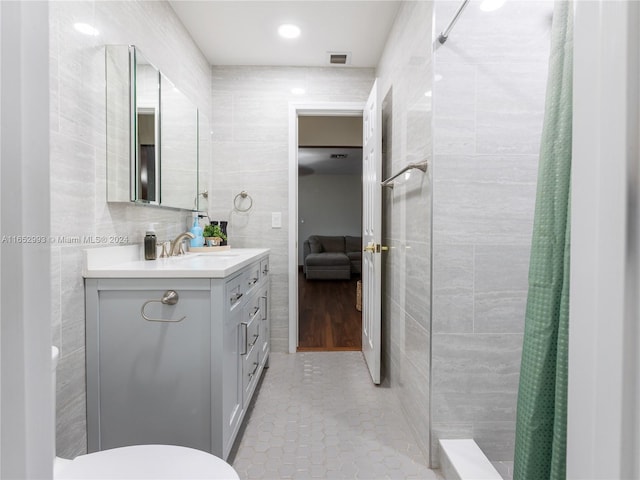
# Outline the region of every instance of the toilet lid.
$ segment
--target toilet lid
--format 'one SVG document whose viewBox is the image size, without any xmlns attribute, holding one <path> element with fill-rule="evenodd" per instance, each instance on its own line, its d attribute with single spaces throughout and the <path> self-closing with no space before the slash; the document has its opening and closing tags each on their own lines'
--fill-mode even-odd
<svg viewBox="0 0 640 480">
<path fill-rule="evenodd" d="M 56 480 L 87 479 L 156 479 L 160 480 L 177 479 L 195 479 L 240 480 L 234 469 L 220 458 L 202 451 L 184 447 L 163 445 L 138 445 L 111 449 L 80 456 L 62 466 L 56 473 Z"/>
</svg>

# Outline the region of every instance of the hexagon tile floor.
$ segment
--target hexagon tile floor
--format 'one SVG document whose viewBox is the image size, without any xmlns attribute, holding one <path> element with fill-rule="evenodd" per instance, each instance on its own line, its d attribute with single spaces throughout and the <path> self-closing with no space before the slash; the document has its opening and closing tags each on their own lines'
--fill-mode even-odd
<svg viewBox="0 0 640 480">
<path fill-rule="evenodd" d="M 230 458 L 241 479 L 372 479 L 435 479 L 442 480 L 439 471 L 430 470 L 410 431 L 394 393 L 388 388 L 374 386 L 370 380 L 361 352 L 307 352 L 292 354 L 271 353 L 270 368 L 266 371 L 255 402 L 249 410 L 241 440 Z"/>
</svg>

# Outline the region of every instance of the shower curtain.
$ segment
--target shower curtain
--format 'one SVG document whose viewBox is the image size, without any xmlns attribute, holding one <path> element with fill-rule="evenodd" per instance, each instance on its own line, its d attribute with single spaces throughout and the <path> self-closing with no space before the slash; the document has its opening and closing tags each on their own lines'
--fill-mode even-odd
<svg viewBox="0 0 640 480">
<path fill-rule="evenodd" d="M 556 0 L 551 35 L 551 47 L 544 122 L 540 153 L 536 205 L 529 272 L 529 284 L 517 409 L 514 480 L 565 479 L 568 351 L 570 221 L 570 181 L 572 126 L 572 100 L 573 4 L 565 0 Z"/>
</svg>

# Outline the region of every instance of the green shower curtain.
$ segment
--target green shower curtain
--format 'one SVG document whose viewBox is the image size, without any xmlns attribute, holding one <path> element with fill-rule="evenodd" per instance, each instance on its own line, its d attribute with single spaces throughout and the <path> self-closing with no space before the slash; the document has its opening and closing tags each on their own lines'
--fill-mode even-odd
<svg viewBox="0 0 640 480">
<path fill-rule="evenodd" d="M 551 33 L 551 47 L 544 122 L 541 145 L 533 236 L 529 272 L 529 284 L 517 409 L 514 480 L 566 479 L 566 428 L 567 406 L 569 287 L 570 229 L 570 183 L 572 127 L 572 100 L 573 4 L 565 0 L 556 0 Z"/>
</svg>

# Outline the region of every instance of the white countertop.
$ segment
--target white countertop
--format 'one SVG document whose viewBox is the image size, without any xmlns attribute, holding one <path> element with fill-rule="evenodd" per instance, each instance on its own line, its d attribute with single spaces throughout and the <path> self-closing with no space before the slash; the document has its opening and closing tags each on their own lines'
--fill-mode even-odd
<svg viewBox="0 0 640 480">
<path fill-rule="evenodd" d="M 206 253 L 188 253 L 184 255 L 147 261 L 143 260 L 141 247 L 136 245 L 89 249 L 85 250 L 85 256 L 82 275 L 86 278 L 223 278 L 232 274 L 269 253 L 269 249 L 245 248 L 234 248 L 218 252 Z"/>
</svg>

